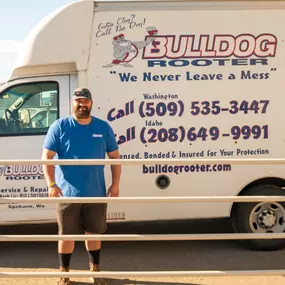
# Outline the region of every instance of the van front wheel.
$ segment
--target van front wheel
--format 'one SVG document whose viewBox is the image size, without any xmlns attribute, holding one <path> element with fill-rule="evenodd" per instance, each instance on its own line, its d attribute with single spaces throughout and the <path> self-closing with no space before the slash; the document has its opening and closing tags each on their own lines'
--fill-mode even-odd
<svg viewBox="0 0 285 285">
<path fill-rule="evenodd" d="M 238 203 L 234 205 L 234 211 L 232 221 L 234 231 L 238 233 L 281 233 L 285 231 L 285 202 L 258 202 L 246 203 L 242 203 Z M 277 250 L 283 248 L 285 244 L 285 239 L 265 239 L 263 240 L 242 240 L 243 243 L 250 248 L 256 250 Z M 248 196 L 284 196 L 285 194 L 280 188 L 274 185 L 259 185 L 248 189 L 243 195 Z"/>
</svg>

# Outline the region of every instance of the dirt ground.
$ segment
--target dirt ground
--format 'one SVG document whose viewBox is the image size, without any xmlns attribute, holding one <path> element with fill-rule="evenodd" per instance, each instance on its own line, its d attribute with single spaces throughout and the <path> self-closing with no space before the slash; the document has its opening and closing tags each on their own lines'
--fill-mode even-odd
<svg viewBox="0 0 285 285">
<path fill-rule="evenodd" d="M 162 241 L 158 242 L 147 241 L 143 242 L 104 242 L 102 251 L 101 260 L 102 271 L 195 271 L 218 270 L 222 271 L 231 270 L 283 270 L 285 266 L 285 255 L 283 250 L 269 252 L 251 251 L 237 241 Z M 57 242 L 32 242 L 22 243 L 18 242 L 12 243 L 2 242 L 0 246 L 0 273 L 15 271 L 37 272 L 58 271 Z M 214 233 L 231 232 L 231 228 L 228 220 L 207 220 L 203 221 L 180 221 L 168 223 L 163 222 L 157 223 L 135 224 L 113 224 L 109 226 L 108 234 L 137 233 L 153 234 L 176 233 Z M 109 279 L 109 285 L 127 285 L 131 284 L 162 285 L 186 284 L 197 285 L 237 285 L 241 284 L 252 285 L 285 285 L 285 276 L 267 276 L 245 277 L 233 277 L 196 277 L 166 278 L 162 277 L 156 278 L 150 277 Z M 0 229 L 1 234 L 56 234 L 57 230 L 56 225 L 34 225 L 32 226 L 5 226 Z M 84 271 L 88 269 L 88 256 L 82 242 L 77 242 L 75 251 L 72 257 L 71 265 L 72 271 Z M 44 285 L 56 284 L 56 278 L 0 278 L 0 284 L 11 285 L 17 284 Z M 84 285 L 93 283 L 87 278 L 72 278 L 72 284 Z"/>
</svg>

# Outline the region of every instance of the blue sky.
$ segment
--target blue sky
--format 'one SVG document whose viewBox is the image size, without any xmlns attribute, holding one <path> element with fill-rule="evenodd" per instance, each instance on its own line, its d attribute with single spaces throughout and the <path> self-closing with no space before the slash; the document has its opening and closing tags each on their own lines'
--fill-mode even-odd
<svg viewBox="0 0 285 285">
<path fill-rule="evenodd" d="M 10 74 L 17 56 L 17 53 L 21 46 L 21 44 L 29 32 L 41 19 L 61 6 L 76 1 L 74 0 L 6 0 L 0 0 L 0 9 L 1 13 L 0 22 L 0 82 L 6 80 Z"/>
</svg>

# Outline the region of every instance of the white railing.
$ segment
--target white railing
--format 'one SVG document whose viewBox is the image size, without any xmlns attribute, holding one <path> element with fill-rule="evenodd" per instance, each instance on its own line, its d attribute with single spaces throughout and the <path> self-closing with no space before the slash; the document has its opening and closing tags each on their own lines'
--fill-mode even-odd
<svg viewBox="0 0 285 285">
<path fill-rule="evenodd" d="M 90 240 L 113 241 L 138 241 L 201 240 L 234 240 L 273 239 L 285 239 L 285 233 L 254 233 L 250 234 L 191 234 L 147 235 L 130 234 L 120 235 L 0 235 L 0 242 L 8 242 L 23 241 L 25 242 L 70 240 L 79 241 Z M 21 278 L 25 277 L 32 278 L 71 277 L 104 277 L 108 278 L 121 277 L 182 277 L 205 276 L 259 276 L 263 275 L 268 276 L 285 275 L 285 270 L 241 270 L 239 271 L 168 271 L 110 272 L 105 271 L 97 272 L 0 272 L 0 278 Z M 199 202 L 259 202 L 263 201 L 270 202 L 285 202 L 285 196 L 240 196 L 236 197 L 230 196 L 206 196 L 202 197 L 147 197 L 85 198 L 0 198 L 0 203 L 135 203 L 148 203 L 169 202 L 176 203 Z M 143 159 L 133 160 L 111 159 L 97 160 L 0 160 L 0 165 L 136 165 L 177 164 L 181 165 L 192 164 L 285 164 L 285 159 L 193 159 L 189 160 L 185 159 Z"/>
<path fill-rule="evenodd" d="M 94 273 L 88 272 L 4 272 L 6 273 L 0 272 L 0 278 L 22 278 L 26 277 L 31 278 L 40 278 L 63 277 L 93 277 L 98 278 L 103 277 L 107 278 L 140 277 L 193 277 L 197 276 L 201 277 L 212 276 L 272 276 L 285 275 L 285 270 L 259 270 L 241 271 L 236 271 L 139 271 L 127 272 L 103 271 Z"/>
<path fill-rule="evenodd" d="M 23 241 L 27 242 L 40 241 L 55 241 L 64 240 L 81 241 L 90 240 L 113 241 L 167 241 L 174 240 L 178 241 L 193 240 L 237 240 L 244 239 L 242 240 L 265 239 L 280 239 L 285 238 L 285 233 L 266 233 L 236 234 L 232 234 L 229 233 L 225 234 L 181 234 L 155 235 L 129 234 L 107 235 L 0 235 L 0 242 L 16 242 Z"/>
<path fill-rule="evenodd" d="M 64 159 L 56 160 L 58 159 L 48 160 L 35 159 L 15 160 L 0 160 L 0 165 L 140 165 L 144 164 L 146 165 L 167 164 L 171 165 L 176 164 L 184 165 L 191 164 L 285 164 L 285 159 L 222 159 L 178 159 L 172 158 L 174 159 L 93 159 Z"/>
</svg>

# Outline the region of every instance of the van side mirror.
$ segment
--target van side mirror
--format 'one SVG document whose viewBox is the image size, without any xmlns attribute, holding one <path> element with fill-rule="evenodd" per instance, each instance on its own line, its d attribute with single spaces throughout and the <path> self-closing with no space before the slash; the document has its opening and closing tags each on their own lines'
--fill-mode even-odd
<svg viewBox="0 0 285 285">
<path fill-rule="evenodd" d="M 27 109 L 26 109 L 22 108 L 24 109 L 19 109 L 19 119 L 25 127 L 29 126 L 31 118 L 30 115 L 30 111 Z"/>
</svg>

